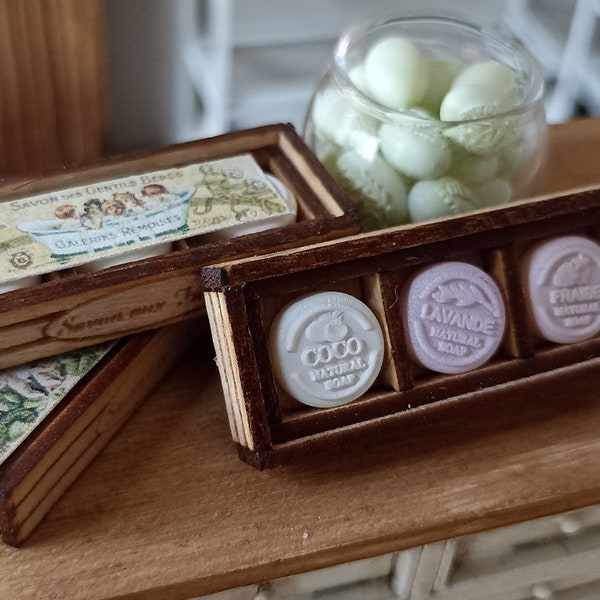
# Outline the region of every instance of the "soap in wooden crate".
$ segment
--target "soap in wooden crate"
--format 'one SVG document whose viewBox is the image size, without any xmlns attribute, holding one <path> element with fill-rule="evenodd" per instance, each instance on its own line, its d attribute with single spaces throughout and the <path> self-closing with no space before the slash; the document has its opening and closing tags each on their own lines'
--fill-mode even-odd
<svg viewBox="0 0 600 600">
<path fill-rule="evenodd" d="M 0 226 L 0 266 L 12 275 L 37 274 L 41 263 L 56 266 L 37 285 L 0 294 L 0 369 L 202 315 L 204 307 L 199 268 L 206 264 L 339 237 L 359 230 L 349 202 L 290 125 L 272 125 L 138 154 L 122 156 L 95 165 L 35 179 L 8 182 L 0 187 L 0 208 L 14 218 L 44 209 L 44 218 L 19 219 L 11 226 Z M 256 162 L 254 169 L 262 179 L 271 174 L 291 192 L 297 202 L 298 222 L 230 239 L 213 240 L 233 233 L 223 225 L 236 222 L 237 229 L 263 225 L 279 214 L 287 216 L 289 207 L 272 190 L 269 198 L 250 180 L 241 179 L 239 165 L 228 160 L 249 160 Z M 115 251 L 136 249 L 142 255 L 161 247 L 161 241 L 168 241 L 164 254 L 88 272 L 87 254 L 98 252 L 99 262 L 115 262 Z M 171 190 L 193 170 L 195 188 Z M 249 189 L 257 197 L 252 205 L 239 190 Z M 200 229 L 191 230 L 190 218 Z M 221 185 L 222 177 L 228 177 L 228 185 Z"/>
<path fill-rule="evenodd" d="M 19 545 L 28 537 L 55 503 L 102 449 L 193 342 L 204 324 L 193 321 L 174 324 L 158 330 L 145 332 L 116 341 L 77 351 L 0 372 L 0 400 L 2 412 L 0 423 L 0 531 L 5 544 Z"/>
<path fill-rule="evenodd" d="M 516 409 L 515 418 L 534 400 L 551 403 L 553 389 L 566 389 L 579 378 L 586 377 L 591 387 L 600 385 L 600 190 L 592 189 L 558 197 L 537 199 L 413 226 L 399 227 L 204 268 L 203 275 L 207 303 L 233 438 L 246 462 L 263 469 L 312 452 L 339 449 L 348 444 L 393 437 L 438 418 L 473 418 L 484 405 L 500 412 Z M 570 343 L 559 343 L 547 334 L 546 324 L 570 335 Z M 528 284 L 527 268 L 538 263 L 530 256 L 541 256 L 545 262 Z M 375 328 L 381 332 L 381 349 L 375 337 L 367 339 Z M 412 300 L 420 302 L 418 312 L 407 312 Z M 326 297 L 322 307 L 311 304 Z"/>
</svg>

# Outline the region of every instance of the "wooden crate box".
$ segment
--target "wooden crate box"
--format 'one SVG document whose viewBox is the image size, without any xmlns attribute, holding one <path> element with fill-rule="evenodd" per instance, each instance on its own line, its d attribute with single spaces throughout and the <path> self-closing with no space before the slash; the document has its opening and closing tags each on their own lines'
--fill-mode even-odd
<svg viewBox="0 0 600 600">
<path fill-rule="evenodd" d="M 74 269 L 60 270 L 45 276 L 45 281 L 33 287 L 6 292 L 0 296 L 0 368 L 22 363 L 198 316 L 204 313 L 203 289 L 199 276 L 199 268 L 203 265 L 334 238 L 358 231 L 357 220 L 349 203 L 291 126 L 282 124 L 247 130 L 149 152 L 117 157 L 95 165 L 35 179 L 9 181 L 0 187 L 0 202 L 9 202 L 56 190 L 197 163 L 247 153 L 251 154 L 262 169 L 274 175 L 290 189 L 298 202 L 298 221 L 293 224 L 224 241 L 207 242 L 204 236 L 192 237 L 176 242 L 174 250 L 166 254 L 115 266 L 91 273 L 79 273 Z"/>
<path fill-rule="evenodd" d="M 50 509 L 93 459 L 98 454 L 198 336 L 197 332 L 205 328 L 201 322 L 193 321 L 177 323 L 155 331 L 149 331 L 119 340 L 100 360 L 35 427 L 23 441 L 0 464 L 0 532 L 5 543 L 18 546 L 28 537 Z"/>
<path fill-rule="evenodd" d="M 536 243 L 558 236 L 577 235 L 600 240 L 600 190 L 594 189 L 558 197 L 519 202 L 508 206 L 413 226 L 398 227 L 255 258 L 233 261 L 202 269 L 206 298 L 232 432 L 244 460 L 259 468 L 271 467 L 308 452 L 341 449 L 344 445 L 401 435 L 407 427 L 424 427 L 435 418 L 475 418 L 482 406 L 503 410 L 527 411 L 528 401 L 540 397 L 552 401 L 552 389 L 585 376 L 592 387 L 600 385 L 600 336 L 570 344 L 543 342 L 534 333 L 521 278 L 520 257 Z M 377 317 L 383 333 L 385 352 L 379 378 L 364 395 L 348 404 L 325 409 L 308 407 L 291 398 L 276 380 L 267 338 L 274 318 L 284 305 L 309 293 L 326 290 L 349 293 L 363 301 Z M 422 267 L 446 261 L 463 261 L 480 267 L 496 281 L 504 301 L 507 324 L 501 347 L 491 360 L 475 370 L 454 374 L 436 373 L 417 364 L 408 349 L 402 311 L 402 291 L 412 274 Z"/>
</svg>

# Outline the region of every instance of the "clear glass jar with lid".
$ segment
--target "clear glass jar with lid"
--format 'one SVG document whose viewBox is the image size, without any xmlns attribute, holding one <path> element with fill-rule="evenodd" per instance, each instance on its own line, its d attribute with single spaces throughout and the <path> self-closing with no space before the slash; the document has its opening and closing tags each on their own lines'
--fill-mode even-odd
<svg viewBox="0 0 600 600">
<path fill-rule="evenodd" d="M 547 129 L 543 101 L 543 79 L 540 67 L 523 46 L 515 40 L 456 19 L 436 17 L 391 18 L 359 25 L 346 31 L 338 42 L 331 65 L 314 94 L 307 113 L 304 135 L 307 142 L 355 203 L 365 230 L 433 219 L 505 203 L 518 197 L 544 161 Z"/>
</svg>

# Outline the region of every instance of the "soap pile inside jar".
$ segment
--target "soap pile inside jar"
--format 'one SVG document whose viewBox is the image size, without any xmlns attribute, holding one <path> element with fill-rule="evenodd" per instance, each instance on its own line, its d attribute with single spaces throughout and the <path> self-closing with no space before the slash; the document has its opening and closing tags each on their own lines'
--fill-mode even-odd
<svg viewBox="0 0 600 600">
<path fill-rule="evenodd" d="M 364 230 L 438 218 L 505 203 L 511 199 L 513 182 L 534 153 L 535 145 L 526 114 L 511 110 L 519 105 L 519 88 L 516 74 L 509 66 L 490 59 L 468 62 L 460 59 L 435 56 L 420 48 L 412 41 L 403 36 L 389 36 L 374 42 L 362 58 L 346 69 L 347 79 L 332 76 L 327 85 L 321 85 L 314 97 L 307 123 L 307 138 L 318 156 L 357 205 Z"/>
</svg>

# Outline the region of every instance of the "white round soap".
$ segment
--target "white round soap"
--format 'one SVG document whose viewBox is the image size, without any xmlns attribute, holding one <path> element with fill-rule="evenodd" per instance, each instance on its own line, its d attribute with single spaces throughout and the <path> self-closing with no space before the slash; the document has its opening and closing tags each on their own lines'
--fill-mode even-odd
<svg viewBox="0 0 600 600">
<path fill-rule="evenodd" d="M 15 290 L 34 286 L 42 283 L 42 276 L 29 276 L 18 279 L 11 280 L 0 283 L 0 294 Z"/>
<path fill-rule="evenodd" d="M 453 178 L 446 177 L 437 180 L 416 182 L 409 193 L 408 202 L 409 217 L 412 222 L 418 222 L 472 211 L 476 209 L 475 200 L 470 190 Z"/>
<path fill-rule="evenodd" d="M 369 51 L 366 57 L 364 71 L 365 79 L 370 97 L 384 106 L 398 110 L 402 110 L 418 104 L 423 97 L 429 81 L 427 66 L 427 61 L 421 54 L 416 46 L 410 40 L 397 36 L 383 39 L 374 45 Z"/>
<path fill-rule="evenodd" d="M 441 176 L 448 170 L 451 160 L 450 146 L 433 121 L 430 127 L 424 122 L 419 126 L 403 126 L 389 123 L 383 124 L 379 131 L 381 152 L 386 160 L 395 168 L 409 177 L 420 179 L 433 179 Z"/>
<path fill-rule="evenodd" d="M 549 341 L 563 344 L 581 341 L 591 338 L 600 332 L 600 247 L 595 241 L 579 236 L 563 236 L 541 243 L 530 250 L 523 260 L 522 269 L 522 277 L 534 326 L 540 336 Z"/>
<path fill-rule="evenodd" d="M 471 264 L 460 262 L 443 262 L 423 269 L 413 276 L 403 291 L 404 310 L 403 315 L 409 350 L 416 361 L 425 367 L 437 372 L 452 374 L 470 371 L 484 364 L 495 354 L 503 338 L 506 322 L 503 298 L 497 285 L 487 273 Z"/>
<path fill-rule="evenodd" d="M 103 270 L 114 266 L 142 260 L 156 256 L 167 254 L 172 250 L 172 242 L 159 244 L 137 250 L 126 252 L 105 258 L 99 259 L 76 267 L 77 273 L 88 273 Z"/>
<path fill-rule="evenodd" d="M 295 300 L 282 309 L 273 322 L 269 335 L 269 350 L 275 378 L 285 391 L 300 402 L 310 406 L 324 408 L 346 404 L 362 396 L 374 383 L 380 371 L 383 359 L 384 345 L 382 330 L 374 314 L 363 302 L 348 294 L 337 292 L 319 292 Z"/>
</svg>

